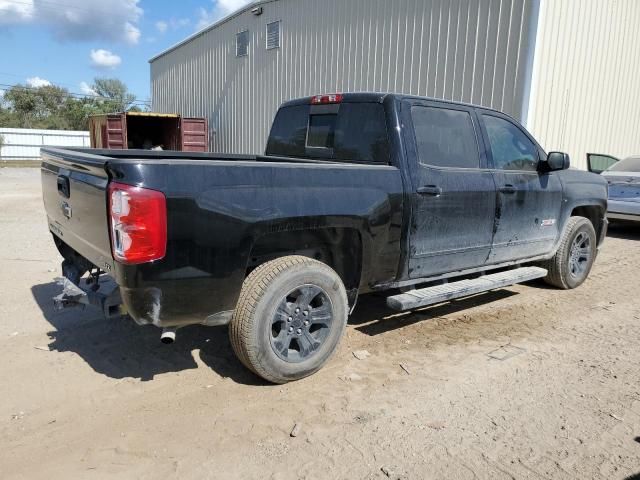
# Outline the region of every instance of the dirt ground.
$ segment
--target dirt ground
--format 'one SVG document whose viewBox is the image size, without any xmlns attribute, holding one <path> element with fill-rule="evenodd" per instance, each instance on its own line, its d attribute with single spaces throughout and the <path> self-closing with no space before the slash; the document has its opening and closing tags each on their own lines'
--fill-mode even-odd
<svg viewBox="0 0 640 480">
<path fill-rule="evenodd" d="M 54 312 L 50 298 L 60 292 L 53 280 L 58 275 L 60 260 L 47 231 L 37 169 L 0 169 L 0 478 L 66 478 L 355 479 L 507 479 L 511 478 L 640 479 L 640 227 L 613 228 L 588 282 L 574 291 L 558 291 L 536 282 L 406 314 L 391 314 L 381 297 L 362 297 L 337 355 L 324 369 L 310 378 L 284 386 L 268 385 L 243 369 L 232 353 L 225 328 L 190 327 L 180 331 L 174 346 L 161 345 L 156 327 L 139 327 L 129 320 L 106 321 L 93 309 Z M 371 355 L 359 361 L 352 353 L 364 349 Z M 289 436 L 295 424 L 300 425 L 298 437 Z"/>
</svg>

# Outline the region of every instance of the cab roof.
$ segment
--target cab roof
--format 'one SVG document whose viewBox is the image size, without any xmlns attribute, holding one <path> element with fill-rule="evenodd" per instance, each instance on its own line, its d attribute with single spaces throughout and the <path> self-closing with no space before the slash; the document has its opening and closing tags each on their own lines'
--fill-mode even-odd
<svg viewBox="0 0 640 480">
<path fill-rule="evenodd" d="M 387 97 L 394 97 L 398 99 L 413 99 L 426 100 L 437 103 L 462 106 L 481 109 L 487 111 L 491 111 L 499 113 L 503 115 L 508 115 L 498 110 L 483 106 L 449 100 L 398 93 L 366 92 L 349 92 L 345 93 L 327 93 L 294 99 L 284 102 L 280 107 L 311 104 L 313 99 L 319 96 L 340 95 L 342 100 L 333 103 L 382 103 Z"/>
</svg>

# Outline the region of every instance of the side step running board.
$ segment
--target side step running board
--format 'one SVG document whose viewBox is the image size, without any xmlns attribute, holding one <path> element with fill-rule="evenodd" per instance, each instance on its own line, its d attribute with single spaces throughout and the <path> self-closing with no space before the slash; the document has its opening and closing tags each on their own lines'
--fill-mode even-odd
<svg viewBox="0 0 640 480">
<path fill-rule="evenodd" d="M 401 311 L 413 309 L 447 301 L 520 283 L 547 276 L 547 270 L 539 267 L 523 267 L 515 269 L 487 275 L 478 278 L 458 281 L 450 283 L 428 287 L 388 297 L 387 305 L 394 310 Z"/>
</svg>

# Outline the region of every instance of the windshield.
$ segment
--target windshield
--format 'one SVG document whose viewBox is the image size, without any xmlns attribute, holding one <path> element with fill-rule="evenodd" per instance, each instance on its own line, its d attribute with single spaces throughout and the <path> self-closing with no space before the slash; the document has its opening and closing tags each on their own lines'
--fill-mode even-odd
<svg viewBox="0 0 640 480">
<path fill-rule="evenodd" d="M 614 164 L 608 169 L 605 171 L 611 171 L 634 172 L 640 172 L 640 157 L 629 157 Z"/>
<path fill-rule="evenodd" d="M 309 104 L 284 107 L 279 110 L 273 123 L 266 150 L 266 156 L 289 156 L 307 158 L 318 158 L 349 162 L 374 163 L 389 164 L 389 145 L 383 105 L 376 103 L 343 103 L 331 110 L 321 110 L 316 114 Z"/>
</svg>

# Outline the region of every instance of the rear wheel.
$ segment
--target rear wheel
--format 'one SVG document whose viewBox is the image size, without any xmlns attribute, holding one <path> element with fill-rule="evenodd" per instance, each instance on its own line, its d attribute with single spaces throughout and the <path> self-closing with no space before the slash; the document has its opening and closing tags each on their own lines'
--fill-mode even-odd
<svg viewBox="0 0 640 480">
<path fill-rule="evenodd" d="M 587 218 L 575 216 L 569 219 L 566 226 L 558 249 L 554 257 L 545 262 L 542 266 L 548 270 L 548 274 L 545 280 L 548 284 L 564 289 L 574 289 L 585 281 L 589 274 L 596 256 L 596 234 L 593 226 Z"/>
<path fill-rule="evenodd" d="M 348 311 L 348 303 L 345 289 L 340 278 L 335 271 L 326 265 L 310 258 L 299 256 L 287 256 L 266 263 L 258 267 L 245 280 L 230 326 L 230 340 L 235 353 L 245 366 L 266 380 L 276 383 L 284 383 L 302 378 L 314 373 L 324 365 L 335 351 L 346 326 Z"/>
</svg>

